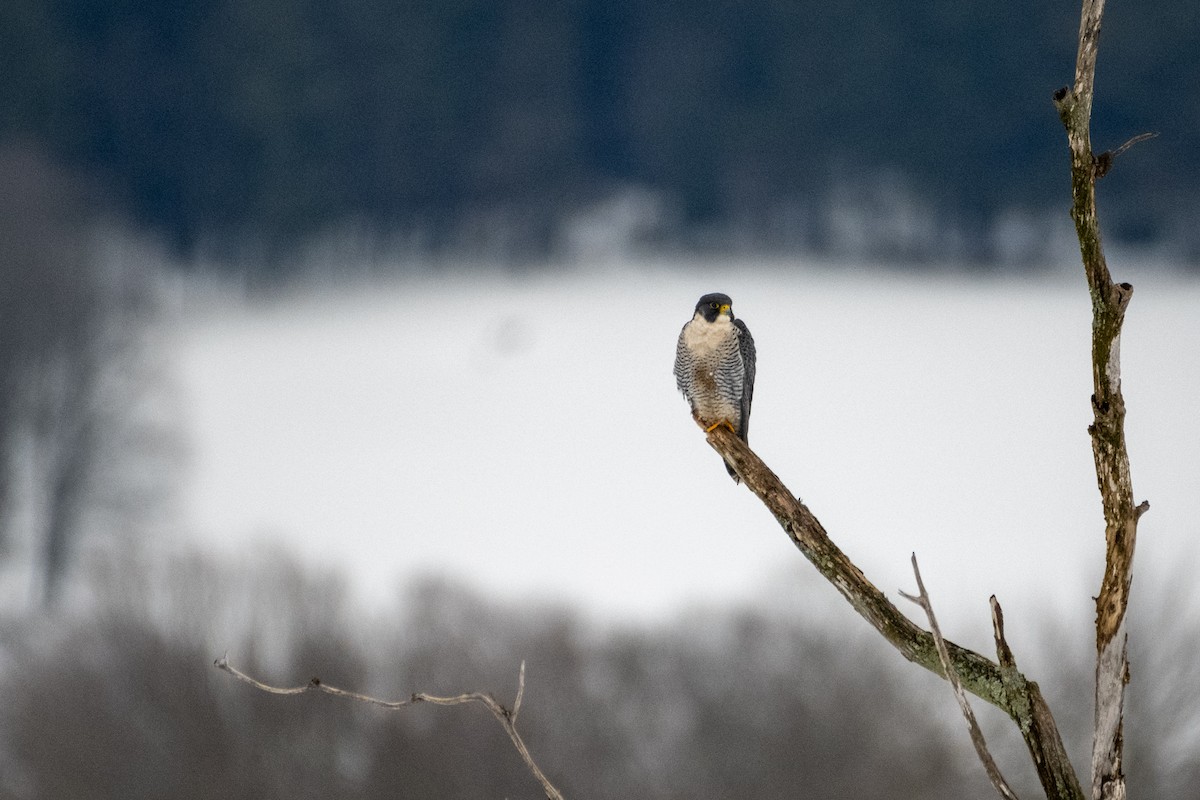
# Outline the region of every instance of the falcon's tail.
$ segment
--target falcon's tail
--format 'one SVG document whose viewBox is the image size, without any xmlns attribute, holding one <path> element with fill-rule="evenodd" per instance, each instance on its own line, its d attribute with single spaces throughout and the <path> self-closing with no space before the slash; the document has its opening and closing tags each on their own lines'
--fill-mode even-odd
<svg viewBox="0 0 1200 800">
<path fill-rule="evenodd" d="M 741 480 L 737 473 L 731 464 L 725 461 L 725 465 L 729 474 L 733 479 L 736 484 L 740 484 Z"/>
<path fill-rule="evenodd" d="M 742 423 L 736 435 L 743 441 L 748 443 L 747 435 L 748 429 L 748 415 L 744 415 Z M 733 466 L 727 460 L 725 464 L 727 471 L 736 484 L 740 484 L 741 480 Z"/>
</svg>

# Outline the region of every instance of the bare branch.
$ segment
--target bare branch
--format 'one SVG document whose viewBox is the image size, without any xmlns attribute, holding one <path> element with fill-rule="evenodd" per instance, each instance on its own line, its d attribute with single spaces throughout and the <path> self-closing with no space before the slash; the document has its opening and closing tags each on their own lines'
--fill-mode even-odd
<svg viewBox="0 0 1200 800">
<path fill-rule="evenodd" d="M 1117 158 L 1134 145 L 1143 141 L 1157 137 L 1158 133 L 1146 132 L 1133 137 L 1114 150 L 1106 151 L 1095 158 L 1095 172 L 1097 178 L 1101 178 L 1108 174 Z"/>
<path fill-rule="evenodd" d="M 802 553 L 863 617 L 909 660 L 944 676 L 932 637 L 903 614 L 832 541 L 821 524 L 812 513 L 744 442 L 726 428 L 718 427 L 707 434 L 708 443 L 738 472 L 743 482 L 766 506 Z M 1010 710 L 1003 693 L 998 690 L 999 679 L 998 668 L 987 657 L 947 641 L 953 663 L 967 690 L 1006 711 Z"/>
<path fill-rule="evenodd" d="M 226 654 L 214 662 L 215 667 L 231 675 L 238 680 L 264 692 L 281 695 L 295 695 L 310 692 L 320 692 L 392 710 L 423 703 L 444 706 L 450 706 L 478 703 L 484 706 L 500 724 L 514 745 L 526 767 L 541 785 L 548 800 L 564 800 L 562 795 L 533 760 L 524 741 L 516 729 L 516 720 L 524 691 L 525 665 L 523 661 L 519 673 L 517 696 L 511 711 L 498 702 L 490 693 L 480 692 L 466 693 L 454 696 L 437 696 L 424 693 L 415 693 L 403 700 L 389 701 L 328 685 L 315 676 L 306 684 L 294 687 L 276 687 L 262 682 L 238 670 L 229 664 Z"/>
<path fill-rule="evenodd" d="M 747 487 L 761 500 L 800 551 L 864 618 L 906 658 L 942 676 L 946 675 L 932 636 L 907 618 L 865 576 L 859 568 L 832 542 L 820 522 L 741 439 L 722 426 L 708 433 L 707 441 L 738 474 Z M 1082 800 L 1083 794 L 1056 726 L 1035 682 L 1027 681 L 1019 672 L 1006 687 L 1001 667 L 983 655 L 946 641 L 945 646 L 954 670 L 966 690 L 1005 711 L 1022 731 L 1048 799 Z"/>
<path fill-rule="evenodd" d="M 1055 729 L 1054 719 L 1037 683 L 1026 679 L 1018 670 L 1014 655 L 1005 637 L 1003 613 L 1000 605 L 993 594 L 990 598 L 995 638 L 1003 690 L 1013 704 L 1027 706 L 1025 714 L 1029 725 L 1018 725 L 1044 786 L 1048 780 L 1063 780 L 1068 776 L 1054 765 L 1069 763 L 1069 757 L 1058 735 L 1046 735 L 1042 731 Z M 1057 784 L 1054 793 L 1047 791 L 1049 797 L 1067 796 L 1084 797 L 1073 770 L 1069 775 L 1071 782 Z"/>
<path fill-rule="evenodd" d="M 985 738 L 979 726 L 961 683 L 951 663 L 949 653 L 937 622 L 929 596 L 923 583 L 915 553 L 911 559 L 919 595 L 914 596 L 901 591 L 902 596 L 921 607 L 925 611 L 943 668 L 957 700 L 968 727 L 970 738 L 990 780 L 1000 795 L 1008 800 L 1017 800 L 1017 797 L 1003 776 L 988 749 Z"/>
<path fill-rule="evenodd" d="M 1155 138 L 1159 135 L 1157 132 L 1145 132 L 1132 137 L 1112 152 L 1114 158 L 1119 156 L 1134 145 L 1150 139 Z"/>
<path fill-rule="evenodd" d="M 1090 427 L 1097 478 L 1104 512 L 1106 535 L 1106 567 L 1097 601 L 1096 633 L 1097 659 L 1092 774 L 1092 798 L 1122 800 L 1126 795 L 1123 767 L 1123 699 L 1128 673 L 1125 624 L 1138 522 L 1149 504 L 1134 505 L 1129 463 L 1124 434 L 1125 405 L 1120 380 L 1120 337 L 1125 313 L 1134 288 L 1128 283 L 1114 284 L 1104 258 L 1096 207 L 1095 182 L 1101 173 L 1090 146 L 1090 124 L 1098 37 L 1103 14 L 1104 0 L 1083 0 L 1074 89 L 1061 89 L 1053 95 L 1071 150 L 1072 212 L 1092 302 L 1093 423 Z M 1146 137 L 1134 137 L 1119 152 Z"/>
<path fill-rule="evenodd" d="M 518 686 L 510 717 L 513 725 L 515 726 L 522 702 L 525 686 L 525 662 L 523 659 L 520 666 L 518 678 Z"/>
<path fill-rule="evenodd" d="M 1016 669 L 1015 658 L 1005 636 L 1003 611 L 995 595 L 991 595 L 989 599 L 992 613 L 993 627 L 998 659 L 1002 671 L 1006 669 Z"/>
</svg>

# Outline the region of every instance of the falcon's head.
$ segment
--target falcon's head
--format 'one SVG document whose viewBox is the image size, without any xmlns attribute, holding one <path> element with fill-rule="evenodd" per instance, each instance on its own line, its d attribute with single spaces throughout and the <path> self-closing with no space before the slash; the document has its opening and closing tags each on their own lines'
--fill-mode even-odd
<svg viewBox="0 0 1200 800">
<path fill-rule="evenodd" d="M 702 296 L 696 305 L 695 312 L 703 317 L 709 323 L 715 322 L 720 315 L 724 314 L 732 318 L 732 301 L 729 296 L 721 293 L 713 293 Z"/>
</svg>

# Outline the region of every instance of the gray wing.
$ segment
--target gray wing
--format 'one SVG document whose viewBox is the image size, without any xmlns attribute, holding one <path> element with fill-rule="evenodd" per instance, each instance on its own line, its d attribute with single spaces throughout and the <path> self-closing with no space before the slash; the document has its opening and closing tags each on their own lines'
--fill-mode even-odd
<svg viewBox="0 0 1200 800">
<path fill-rule="evenodd" d="M 674 371 L 678 390 L 691 400 L 692 382 L 692 355 L 684 343 L 684 334 L 682 329 L 677 344 Z"/>
<path fill-rule="evenodd" d="M 739 348 L 743 369 L 743 383 L 741 397 L 741 416 L 738 434 L 741 439 L 748 442 L 748 425 L 751 409 L 756 371 L 756 350 L 752 335 L 743 321 L 735 318 L 732 322 L 738 331 Z"/>
</svg>

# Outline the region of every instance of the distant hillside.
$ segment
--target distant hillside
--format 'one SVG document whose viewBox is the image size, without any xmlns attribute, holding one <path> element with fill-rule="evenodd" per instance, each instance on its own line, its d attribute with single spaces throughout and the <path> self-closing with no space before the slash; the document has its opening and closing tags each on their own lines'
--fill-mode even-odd
<svg viewBox="0 0 1200 800">
<path fill-rule="evenodd" d="M 940 257 L 995 258 L 1014 240 L 1036 257 L 1045 209 L 1064 210 L 1068 201 L 1065 141 L 1049 95 L 1072 80 L 1078 4 L 1012 0 L 994 20 L 995 6 L 938 0 L 906 5 L 883 0 L 659 0 L 444 0 L 436 3 L 184 0 L 170 4 L 114 0 L 7 0 L 0 9 L 0 138 L 33 138 L 95 175 L 139 222 L 168 234 L 181 249 L 256 244 L 269 249 L 350 225 L 378 233 L 411 231 L 428 247 L 512 231 L 498 246 L 538 251 L 561 246 L 565 219 L 603 199 L 633 189 L 654 199 L 655 223 L 637 234 L 668 244 L 811 249 L 917 259 Z M 1196 4 L 1148 0 L 1108 7 L 1100 61 L 1094 134 L 1097 148 L 1115 147 L 1134 134 L 1155 130 L 1161 136 L 1128 152 L 1104 183 L 1101 201 L 1111 237 L 1144 244 L 1167 243 L 1189 257 L 1200 252 L 1194 221 L 1200 213 L 1200 5 Z"/>
</svg>

